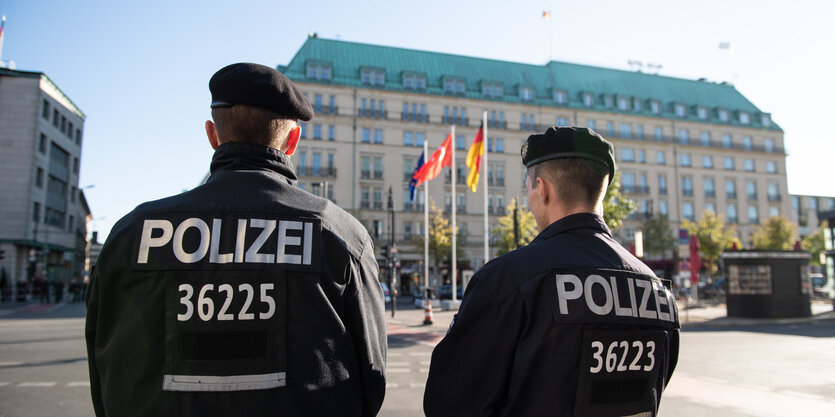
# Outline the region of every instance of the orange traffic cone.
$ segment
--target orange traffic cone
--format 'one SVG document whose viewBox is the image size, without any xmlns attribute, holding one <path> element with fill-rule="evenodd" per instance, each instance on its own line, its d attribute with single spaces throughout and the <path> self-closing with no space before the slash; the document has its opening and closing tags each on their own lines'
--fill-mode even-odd
<svg viewBox="0 0 835 417">
<path fill-rule="evenodd" d="M 433 323 L 433 318 L 432 305 L 431 300 L 427 298 L 425 301 L 425 318 L 423 324 L 426 325 L 432 325 Z"/>
</svg>

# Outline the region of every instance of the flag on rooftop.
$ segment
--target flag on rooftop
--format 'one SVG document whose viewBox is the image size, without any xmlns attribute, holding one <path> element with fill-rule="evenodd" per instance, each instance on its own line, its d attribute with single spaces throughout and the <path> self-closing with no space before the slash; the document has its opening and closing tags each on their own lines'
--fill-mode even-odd
<svg viewBox="0 0 835 417">
<path fill-rule="evenodd" d="M 542 17 L 546 19 L 546 20 L 550 20 L 551 18 L 551 12 L 549 11 L 543 11 L 542 13 Z"/>
</svg>

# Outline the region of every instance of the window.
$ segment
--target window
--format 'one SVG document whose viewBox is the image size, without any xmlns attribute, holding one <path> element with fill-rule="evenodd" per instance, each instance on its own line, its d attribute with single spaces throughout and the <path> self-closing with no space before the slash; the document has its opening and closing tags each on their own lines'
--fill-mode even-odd
<svg viewBox="0 0 835 417">
<path fill-rule="evenodd" d="M 680 156 L 680 165 L 684 167 L 688 167 L 691 166 L 691 155 L 688 153 L 682 153 Z"/>
<path fill-rule="evenodd" d="M 713 169 L 713 157 L 708 155 L 704 155 L 703 157 L 702 155 L 702 164 L 703 168 Z"/>
<path fill-rule="evenodd" d="M 638 162 L 642 163 L 646 163 L 646 153 L 644 149 L 639 149 L 638 152 Z"/>
<path fill-rule="evenodd" d="M 689 131 L 686 129 L 680 129 L 678 133 L 679 143 L 684 144 L 688 144 L 689 142 Z"/>
<path fill-rule="evenodd" d="M 335 126 L 333 125 L 329 125 L 328 128 L 328 140 L 333 141 L 335 140 Z"/>
<path fill-rule="evenodd" d="M 659 201 L 659 213 L 664 216 L 668 216 L 668 209 L 667 202 L 663 200 Z"/>
<path fill-rule="evenodd" d="M 610 109 L 614 107 L 614 101 L 612 96 L 604 96 L 604 104 L 605 108 Z"/>
<path fill-rule="evenodd" d="M 659 114 L 660 112 L 660 102 L 652 100 L 650 103 L 651 112 L 654 114 Z"/>
<path fill-rule="evenodd" d="M 300 123 L 299 125 L 301 129 L 300 132 L 300 137 L 304 139 L 305 138 L 307 138 L 307 125 L 304 123 Z"/>
<path fill-rule="evenodd" d="M 595 129 L 595 120 L 593 119 L 588 119 L 586 123 L 586 127 L 593 130 Z"/>
<path fill-rule="evenodd" d="M 404 158 L 403 170 L 404 174 L 404 180 L 410 180 L 414 174 L 415 166 L 415 159 L 411 158 Z"/>
<path fill-rule="evenodd" d="M 729 114 L 727 110 L 720 110 L 719 109 L 718 114 L 720 121 L 724 122 L 728 122 L 729 120 Z"/>
<path fill-rule="evenodd" d="M 697 110 L 697 115 L 699 119 L 703 120 L 707 120 L 708 116 L 708 112 L 706 108 L 702 107 L 698 107 Z"/>
<path fill-rule="evenodd" d="M 298 167 L 298 173 L 301 175 L 305 175 L 306 161 L 306 152 L 302 150 L 299 154 Z"/>
<path fill-rule="evenodd" d="M 621 161 L 626 162 L 634 162 L 635 159 L 634 150 L 633 148 L 621 148 Z"/>
<path fill-rule="evenodd" d="M 321 140 L 322 138 L 322 126 L 319 124 L 314 124 L 313 135 L 313 139 L 316 140 Z"/>
<path fill-rule="evenodd" d="M 755 161 L 752 159 L 745 159 L 744 162 L 744 170 L 748 172 L 752 172 L 755 171 Z"/>
<path fill-rule="evenodd" d="M 59 127 L 60 119 L 60 114 L 58 110 L 54 108 L 53 113 L 53 118 L 52 123 L 53 121 L 53 126 L 57 128 Z"/>
<path fill-rule="evenodd" d="M 750 115 L 746 112 L 739 112 L 738 119 L 739 123 L 746 125 L 750 124 Z"/>
<path fill-rule="evenodd" d="M 704 185 L 705 197 L 711 198 L 715 197 L 716 193 L 715 192 L 715 183 L 713 179 L 711 178 L 706 178 L 704 181 Z"/>
<path fill-rule="evenodd" d="M 637 125 L 636 135 L 638 139 L 644 139 L 643 125 Z"/>
<path fill-rule="evenodd" d="M 757 191 L 756 182 L 754 181 L 750 181 L 750 180 L 746 182 L 746 188 L 747 198 L 750 200 L 756 200 L 757 198 Z"/>
<path fill-rule="evenodd" d="M 765 152 L 772 153 L 774 152 L 774 139 L 770 138 L 765 138 L 764 141 L 764 148 Z"/>
<path fill-rule="evenodd" d="M 465 89 L 464 80 L 460 79 L 444 78 L 444 92 L 447 93 L 463 94 Z"/>
<path fill-rule="evenodd" d="M 759 224 L 758 208 L 755 206 L 748 206 L 748 215 L 749 223 L 752 224 Z"/>
<path fill-rule="evenodd" d="M 482 94 L 486 97 L 490 97 L 499 98 L 503 96 L 503 85 L 498 83 L 490 82 L 482 82 Z"/>
<path fill-rule="evenodd" d="M 558 117 L 556 122 L 556 126 L 561 127 L 566 127 L 570 125 L 569 120 L 568 118 L 564 117 Z"/>
<path fill-rule="evenodd" d="M 456 149 L 461 150 L 462 150 L 466 148 L 466 143 L 465 136 L 463 135 L 457 135 L 456 138 L 455 142 L 456 146 Z"/>
<path fill-rule="evenodd" d="M 328 173 L 327 175 L 331 176 L 335 176 L 335 164 L 334 166 L 335 154 L 333 153 L 328 153 L 327 158 L 327 165 Z M 332 197 L 327 197 L 330 198 Z"/>
<path fill-rule="evenodd" d="M 617 102 L 618 104 L 618 109 L 622 111 L 629 111 L 630 104 L 630 100 L 626 98 L 618 98 Z"/>
<path fill-rule="evenodd" d="M 657 151 L 656 154 L 656 163 L 660 165 L 664 165 L 666 163 L 665 159 L 665 155 L 666 155 L 664 151 Z"/>
<path fill-rule="evenodd" d="M 66 133 L 66 134 L 68 138 L 72 139 L 73 134 L 74 126 L 72 122 L 70 122 L 68 123 L 68 127 Z"/>
<path fill-rule="evenodd" d="M 667 194 L 667 180 L 665 175 L 659 175 L 658 178 L 659 194 Z"/>
<path fill-rule="evenodd" d="M 744 136 L 743 139 L 743 149 L 748 150 L 752 150 L 753 147 L 752 138 L 748 136 Z"/>
<path fill-rule="evenodd" d="M 361 131 L 361 142 L 364 143 L 370 143 L 371 141 L 371 129 L 367 128 L 362 128 Z"/>
<path fill-rule="evenodd" d="M 769 216 L 772 217 L 776 217 L 780 216 L 780 211 L 779 207 L 777 207 L 773 206 L 769 208 Z"/>
<path fill-rule="evenodd" d="M 723 162 L 725 171 L 726 170 L 734 170 L 734 159 L 731 157 L 724 157 Z"/>
<path fill-rule="evenodd" d="M 567 102 L 567 93 L 564 91 L 559 90 L 555 90 L 553 96 L 554 102 L 557 104 L 566 104 Z"/>
<path fill-rule="evenodd" d="M 423 147 L 425 138 L 425 133 L 423 132 L 416 132 L 415 137 L 415 145 L 419 147 Z"/>
<path fill-rule="evenodd" d="M 382 144 L 383 142 L 383 130 L 381 129 L 374 129 L 374 143 L 377 144 Z"/>
<path fill-rule="evenodd" d="M 313 160 L 312 175 L 317 176 L 321 176 L 321 153 L 315 152 L 313 154 Z"/>
<path fill-rule="evenodd" d="M 681 180 L 682 186 L 682 194 L 685 196 L 692 196 L 693 194 L 692 178 L 687 176 L 683 176 Z"/>
<path fill-rule="evenodd" d="M 614 123 L 612 122 L 607 122 L 607 135 L 612 136 L 614 136 Z"/>
<path fill-rule="evenodd" d="M 466 211 L 466 194 L 464 193 L 458 193 L 457 196 L 457 212 L 461 213 L 465 213 Z"/>
<path fill-rule="evenodd" d="M 496 138 L 495 141 L 495 152 L 499 153 L 503 153 L 504 151 L 504 142 L 503 138 Z"/>
<path fill-rule="evenodd" d="M 412 146 L 413 144 L 412 136 L 412 132 L 408 131 L 404 131 L 403 142 L 404 146 Z"/>
<path fill-rule="evenodd" d="M 361 178 L 366 179 L 371 179 L 371 157 L 367 156 L 361 156 Z"/>
<path fill-rule="evenodd" d="M 45 134 L 41 133 L 40 135 L 38 149 L 41 154 L 46 154 L 47 144 L 47 137 Z"/>
<path fill-rule="evenodd" d="M 363 84 L 375 86 L 380 86 L 384 85 L 385 78 L 384 75 L 384 71 L 380 69 L 361 69 L 361 81 Z"/>
<path fill-rule="evenodd" d="M 79 174 L 79 159 L 77 158 L 73 158 L 73 173 L 77 175 Z"/>
<path fill-rule="evenodd" d="M 765 113 L 763 113 L 760 115 L 760 119 L 761 123 L 764 127 L 768 127 L 771 124 L 770 115 Z"/>
<path fill-rule="evenodd" d="M 728 149 L 732 148 L 732 138 L 730 134 L 726 133 L 722 135 L 722 147 L 724 148 L 728 148 Z"/>
<path fill-rule="evenodd" d="M 326 80 L 331 80 L 331 67 L 326 65 L 314 64 L 308 64 L 307 71 L 307 76 L 309 79 Z"/>
<path fill-rule="evenodd" d="M 766 172 L 769 173 L 777 173 L 777 166 L 776 162 L 772 161 L 767 161 L 766 164 Z"/>
<path fill-rule="evenodd" d="M 336 112 L 335 97 L 334 95 L 330 95 L 329 98 L 329 113 L 331 114 L 335 114 Z"/>
<path fill-rule="evenodd" d="M 77 144 L 80 145 L 81 145 L 81 139 L 82 135 L 81 130 L 77 128 L 76 131 L 76 137 L 75 139 Z"/>
<path fill-rule="evenodd" d="M 36 166 L 36 171 L 35 184 L 38 188 L 42 188 L 43 186 L 44 181 L 43 176 L 44 178 L 44 172 L 43 168 L 37 167 Z"/>
<path fill-rule="evenodd" d="M 701 145 L 706 147 L 710 146 L 711 139 L 710 134 L 709 132 L 704 132 L 703 130 L 700 135 L 700 143 Z"/>
<path fill-rule="evenodd" d="M 381 156 L 376 156 L 373 158 L 374 168 L 374 179 L 383 179 L 383 157 Z"/>
<path fill-rule="evenodd" d="M 410 74 L 404 74 L 403 77 L 403 84 L 405 89 L 414 89 L 416 85 L 416 83 L 415 76 Z"/>
<path fill-rule="evenodd" d="M 519 95 L 521 100 L 525 101 L 529 101 L 533 100 L 534 96 L 534 92 L 533 88 L 529 87 L 521 87 L 520 89 L 520 93 Z"/>
<path fill-rule="evenodd" d="M 706 203 L 705 206 L 705 211 L 708 211 L 712 213 L 716 214 L 716 207 L 714 203 Z"/>
<path fill-rule="evenodd" d="M 45 120 L 49 120 L 50 106 L 49 100 L 43 99 L 42 106 L 42 116 Z"/>
<path fill-rule="evenodd" d="M 321 113 L 322 111 L 322 95 L 320 94 L 314 94 L 314 101 L 313 106 L 315 114 L 316 113 Z"/>
<path fill-rule="evenodd" d="M 677 117 L 684 118 L 686 115 L 686 109 L 685 105 L 681 104 L 674 104 L 674 110 Z"/>
<path fill-rule="evenodd" d="M 814 211 L 818 211 L 818 201 L 817 197 L 811 197 L 809 198 L 810 204 L 810 209 Z"/>
<path fill-rule="evenodd" d="M 725 189 L 726 187 L 726 197 L 729 198 L 734 198 L 734 200 L 737 196 L 736 193 L 735 182 L 732 180 L 726 180 Z"/>
<path fill-rule="evenodd" d="M 66 131 L 67 124 L 67 120 L 65 116 L 62 115 L 61 118 L 61 125 L 60 129 L 62 133 L 65 133 Z"/>
<path fill-rule="evenodd" d="M 72 186 L 70 190 L 70 201 L 73 203 L 75 203 L 76 197 L 76 187 L 74 186 Z"/>
<path fill-rule="evenodd" d="M 778 184 L 773 183 L 769 183 L 768 186 L 768 197 L 769 201 L 778 201 L 780 200 Z"/>
<path fill-rule="evenodd" d="M 727 205 L 726 211 L 727 209 L 727 219 L 729 223 L 738 223 L 738 216 L 737 209 L 736 205 Z"/>
<path fill-rule="evenodd" d="M 619 124 L 620 137 L 625 138 L 632 138 L 631 128 L 631 124 L 626 124 L 623 123 Z"/>
<path fill-rule="evenodd" d="M 659 142 L 663 141 L 663 131 L 662 127 L 655 127 L 654 130 L 655 141 Z"/>
<path fill-rule="evenodd" d="M 39 223 L 40 221 L 41 213 L 40 215 L 41 207 L 41 206 L 39 202 L 34 202 L 33 205 L 33 215 L 32 219 L 35 223 Z"/>
<path fill-rule="evenodd" d="M 683 216 L 684 218 L 690 221 L 694 221 L 695 220 L 693 203 L 691 202 L 685 202 L 682 204 L 682 208 Z"/>
<path fill-rule="evenodd" d="M 621 173 L 621 180 L 622 190 L 627 193 L 632 193 L 636 191 L 635 180 L 635 174 L 631 173 Z"/>
<path fill-rule="evenodd" d="M 590 93 L 584 93 L 583 96 L 583 102 L 586 107 L 592 107 L 594 104 L 594 98 L 592 94 Z"/>
<path fill-rule="evenodd" d="M 370 188 L 365 186 L 361 188 L 360 208 L 365 209 L 369 209 L 370 207 Z"/>
</svg>

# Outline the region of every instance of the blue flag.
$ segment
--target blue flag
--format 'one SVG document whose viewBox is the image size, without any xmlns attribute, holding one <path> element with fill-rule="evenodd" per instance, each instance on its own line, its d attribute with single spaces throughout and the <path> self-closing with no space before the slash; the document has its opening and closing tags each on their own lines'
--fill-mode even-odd
<svg viewBox="0 0 835 417">
<path fill-rule="evenodd" d="M 424 164 L 424 154 L 422 153 L 413 172 L 413 176 L 409 183 L 410 201 L 414 201 L 415 199 L 417 188 L 417 179 L 415 176 Z"/>
</svg>

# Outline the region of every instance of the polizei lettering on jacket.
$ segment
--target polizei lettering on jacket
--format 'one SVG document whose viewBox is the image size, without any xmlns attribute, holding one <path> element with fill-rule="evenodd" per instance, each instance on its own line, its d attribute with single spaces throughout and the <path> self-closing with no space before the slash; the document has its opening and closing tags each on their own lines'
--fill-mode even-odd
<svg viewBox="0 0 835 417">
<path fill-rule="evenodd" d="M 305 219 L 269 219 L 257 217 L 225 217 L 221 218 L 200 216 L 177 219 L 166 218 L 146 219 L 142 222 L 136 253 L 136 267 L 142 269 L 183 268 L 187 267 L 236 268 L 261 267 L 278 264 L 295 269 L 311 269 L 317 263 L 321 237 L 319 220 Z"/>
<path fill-rule="evenodd" d="M 666 327 L 678 327 L 678 313 L 674 298 L 658 278 L 629 271 L 601 269 L 577 269 L 552 271 L 556 288 L 555 319 L 559 321 L 586 322 L 615 322 L 651 324 Z"/>
</svg>

